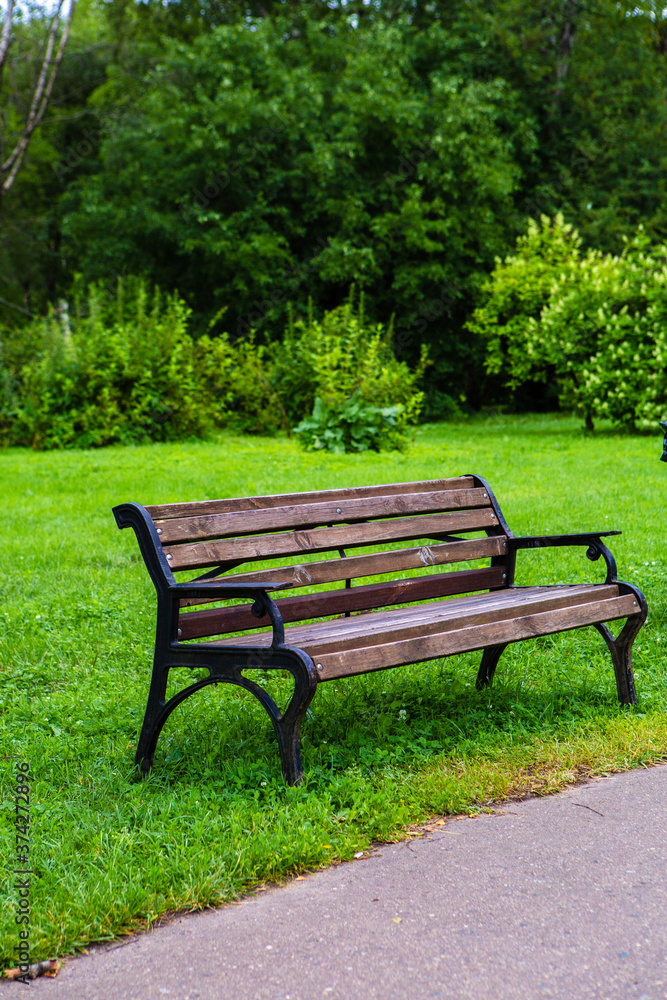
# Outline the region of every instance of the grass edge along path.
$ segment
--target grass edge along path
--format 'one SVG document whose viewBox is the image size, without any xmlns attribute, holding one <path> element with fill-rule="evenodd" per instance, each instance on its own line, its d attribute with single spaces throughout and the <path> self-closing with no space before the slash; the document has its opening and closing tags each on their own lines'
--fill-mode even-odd
<svg viewBox="0 0 667 1000">
<path fill-rule="evenodd" d="M 398 843 L 429 832 L 432 823 L 439 819 L 478 815 L 513 801 L 556 794 L 582 783 L 635 769 L 656 766 L 667 762 L 667 740 L 667 719 L 658 719 L 655 733 L 637 732 L 628 718 L 621 718 L 604 735 L 597 733 L 590 738 L 550 739 L 536 742 L 522 749 L 526 759 L 517 747 L 513 761 L 480 759 L 447 762 L 409 776 L 395 790 L 402 796 L 403 818 L 400 826 L 386 828 L 382 836 L 367 835 L 339 855 L 334 851 L 319 866 L 293 867 L 284 872 L 276 871 L 268 878 L 259 877 L 255 883 L 241 888 L 229 897 L 215 901 L 206 900 L 183 909 L 168 909 L 145 918 L 141 916 L 106 932 L 102 938 L 88 942 L 88 946 L 146 932 L 179 915 L 237 903 L 271 887 L 283 887 L 296 877 L 315 873 L 329 867 L 355 860 L 354 856 L 383 844 Z M 430 811 L 429 799 L 437 800 L 450 792 L 457 806 L 443 813 Z M 85 946 L 58 954 L 60 959 L 88 953 Z M 489 852 L 495 849 L 490 840 Z"/>
</svg>

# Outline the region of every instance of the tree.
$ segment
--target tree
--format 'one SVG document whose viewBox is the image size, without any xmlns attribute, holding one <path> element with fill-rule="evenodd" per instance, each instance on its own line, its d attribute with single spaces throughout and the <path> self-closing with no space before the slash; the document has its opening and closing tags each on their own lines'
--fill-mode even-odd
<svg viewBox="0 0 667 1000">
<path fill-rule="evenodd" d="M 20 120 L 20 110 L 10 101 L 0 115 L 0 209 L 4 198 L 12 187 L 33 134 L 42 121 L 50 100 L 57 73 L 63 58 L 75 6 L 75 0 L 69 0 L 69 6 L 62 0 L 57 0 L 56 7 L 51 17 L 40 69 L 32 91 L 32 97 L 24 119 Z M 15 4 L 14 0 L 8 0 L 0 38 L 0 86 L 5 64 L 12 40 L 13 17 Z M 10 147 L 11 151 L 5 156 L 5 147 Z M 59 27 L 61 36 L 58 42 Z"/>
<path fill-rule="evenodd" d="M 198 36 L 192 44 L 167 40 L 157 63 L 125 88 L 120 70 L 95 97 L 96 108 L 116 115 L 103 136 L 99 171 L 68 190 L 65 229 L 69 255 L 91 279 L 121 271 L 145 271 L 163 287 L 177 287 L 201 317 L 227 306 L 230 334 L 245 335 L 253 327 L 275 338 L 285 328 L 288 301 L 303 315 L 310 295 L 321 312 L 337 306 L 353 283 L 364 289 L 370 317 L 386 321 L 395 312 L 398 343 L 407 359 L 417 360 L 422 340 L 433 342 L 451 380 L 459 380 L 468 347 L 460 330 L 460 311 L 483 268 L 507 245 L 507 233 L 515 233 L 514 197 L 535 141 L 531 121 L 513 88 L 501 79 L 471 79 L 451 68 L 449 38 L 436 23 L 427 38 L 409 24 L 372 23 L 358 30 L 345 21 L 328 24 L 302 14 L 297 36 L 290 36 L 282 19 L 264 19 L 250 30 L 247 24 L 224 25 Z"/>
</svg>

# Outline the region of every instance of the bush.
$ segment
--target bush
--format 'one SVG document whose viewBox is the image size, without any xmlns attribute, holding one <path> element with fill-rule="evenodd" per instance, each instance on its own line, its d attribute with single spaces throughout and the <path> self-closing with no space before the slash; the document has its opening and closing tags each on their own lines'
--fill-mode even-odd
<svg viewBox="0 0 667 1000">
<path fill-rule="evenodd" d="M 417 368 L 411 372 L 406 363 L 396 360 L 392 343 L 393 325 L 368 324 L 364 315 L 363 294 L 355 310 L 355 294 L 352 288 L 346 303 L 325 314 L 321 321 L 314 320 L 311 307 L 307 319 L 290 323 L 276 356 L 274 379 L 285 412 L 293 425 L 300 420 L 298 431 L 306 447 L 325 447 L 325 441 L 335 445 L 335 450 L 362 450 L 366 448 L 404 448 L 407 442 L 409 427 L 417 422 L 424 396 L 417 388 L 428 361 L 425 346 Z"/>
<path fill-rule="evenodd" d="M 307 417 L 318 398 L 317 412 L 298 430 L 307 446 L 351 450 L 405 447 L 409 425 L 416 421 L 424 395 L 415 388 L 426 363 L 426 352 L 414 373 L 393 355 L 390 329 L 365 323 L 362 299 L 355 313 L 352 293 L 346 304 L 326 314 L 323 319 L 291 322 L 283 343 L 258 345 L 253 334 L 233 344 L 226 333 L 213 337 L 209 333 L 195 340 L 188 332 L 189 309 L 179 296 L 149 290 L 139 277 L 119 281 L 114 293 L 97 284 L 75 291 L 71 313 L 66 303 L 0 341 L 0 434 L 5 442 L 40 448 L 86 447 L 203 435 L 223 422 L 241 431 L 267 434 L 285 430 Z"/>
<path fill-rule="evenodd" d="M 4 403 L 4 438 L 10 442 L 40 448 L 83 447 L 154 440 L 167 440 L 202 434 L 224 418 L 229 387 L 223 374 L 232 364 L 227 340 L 204 337 L 196 342 L 187 334 L 188 308 L 178 296 L 149 291 L 141 279 L 119 280 L 115 295 L 94 284 L 75 294 L 71 317 L 66 305 L 29 325 L 10 341 L 0 385 L 6 399 L 9 387 L 16 386 L 9 404 Z"/>
<path fill-rule="evenodd" d="M 271 435 L 281 430 L 290 433 L 289 420 L 285 411 L 275 372 L 275 351 L 268 346 L 256 343 L 254 333 L 230 346 L 228 336 L 225 332 L 221 337 L 227 346 L 229 362 L 225 370 L 228 389 L 228 403 L 229 409 L 227 423 L 235 429 L 245 433 Z"/>
<path fill-rule="evenodd" d="M 508 386 L 516 388 L 530 379 L 557 379 L 561 405 L 573 408 L 592 430 L 594 418 L 607 417 L 619 426 L 636 429 L 652 427 L 664 412 L 667 394 L 667 245 L 652 246 L 641 227 L 617 257 L 594 250 L 583 253 L 577 232 L 558 216 L 552 222 L 543 216 L 540 226 L 532 222 L 527 235 L 519 240 L 516 254 L 498 262 L 483 290 L 484 301 L 475 312 L 468 327 L 486 340 L 487 370 L 506 374 Z"/>
</svg>

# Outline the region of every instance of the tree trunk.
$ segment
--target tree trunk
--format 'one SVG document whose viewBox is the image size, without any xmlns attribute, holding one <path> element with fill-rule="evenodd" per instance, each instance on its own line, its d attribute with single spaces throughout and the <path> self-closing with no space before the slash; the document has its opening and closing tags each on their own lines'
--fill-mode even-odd
<svg viewBox="0 0 667 1000">
<path fill-rule="evenodd" d="M 554 93 L 554 105 L 558 107 L 562 94 L 564 81 L 568 71 L 573 47 L 576 28 L 576 19 L 581 7 L 580 0 L 566 0 L 563 10 L 561 27 L 557 43 L 556 74 L 556 87 Z"/>
</svg>

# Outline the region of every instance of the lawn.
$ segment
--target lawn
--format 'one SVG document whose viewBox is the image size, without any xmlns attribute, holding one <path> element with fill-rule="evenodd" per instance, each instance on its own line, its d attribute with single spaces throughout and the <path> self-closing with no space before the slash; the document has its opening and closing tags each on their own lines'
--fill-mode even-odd
<svg viewBox="0 0 667 1000">
<path fill-rule="evenodd" d="M 214 441 L 46 454 L 17 449 L 0 452 L 5 527 L 0 582 L 4 626 L 0 640 L 0 757 L 19 755 L 31 768 L 32 961 L 62 954 L 153 921 L 165 911 L 220 904 L 263 882 L 351 857 L 374 840 L 398 838 L 406 827 L 437 813 L 471 812 L 511 794 L 553 791 L 587 773 L 603 774 L 667 758 L 665 583 L 667 559 L 664 505 L 667 468 L 659 462 L 661 438 L 582 433 L 575 419 L 560 417 L 495 418 L 422 427 L 409 454 L 338 456 L 304 454 L 294 442 L 222 435 Z M 154 595 L 132 532 L 118 532 L 109 509 L 124 500 L 152 503 L 453 476 L 471 471 L 489 479 L 513 532 L 522 534 L 620 528 L 624 534 L 611 542 L 621 577 L 641 586 L 649 600 L 649 619 L 634 648 L 638 707 L 619 710 L 610 658 L 595 629 L 517 644 L 502 657 L 493 688 L 478 694 L 474 686 L 479 653 L 322 685 L 302 729 L 306 781 L 300 788 L 285 788 L 269 718 L 248 694 L 225 686 L 207 688 L 171 715 L 158 746 L 155 769 L 147 781 L 137 782 L 132 762 L 150 671 L 154 618 Z M 17 964 L 13 781 L 16 762 L 2 758 L 0 828 L 2 967 Z M 520 553 L 518 583 L 601 580 L 605 568 L 577 549 Z"/>
</svg>

